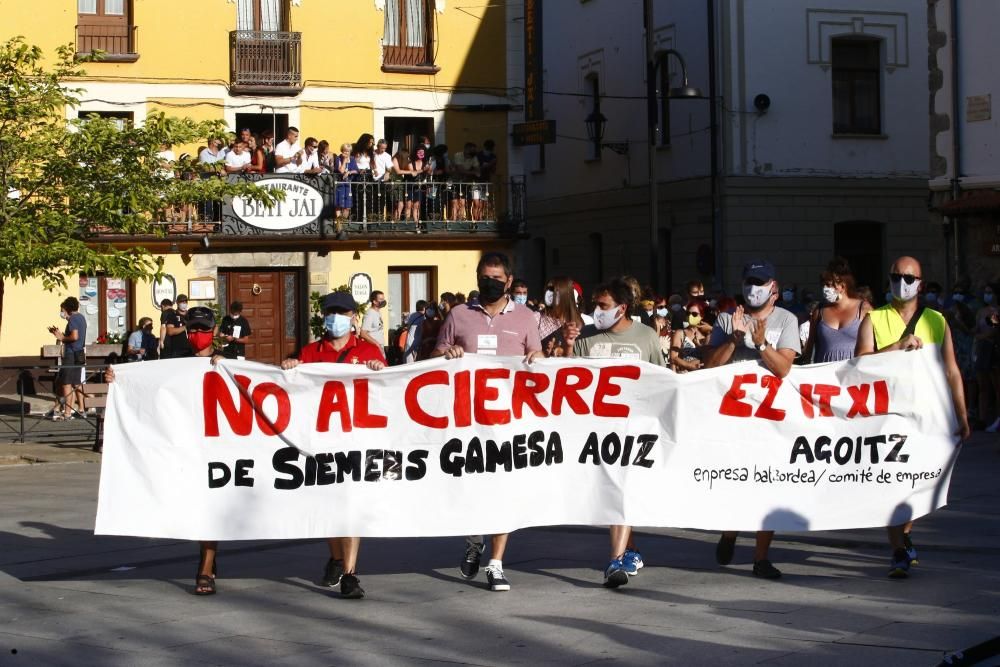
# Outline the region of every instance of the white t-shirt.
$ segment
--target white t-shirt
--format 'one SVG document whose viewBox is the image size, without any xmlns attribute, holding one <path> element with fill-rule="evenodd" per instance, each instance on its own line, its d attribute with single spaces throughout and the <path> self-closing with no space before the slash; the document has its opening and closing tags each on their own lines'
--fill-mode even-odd
<svg viewBox="0 0 1000 667">
<path fill-rule="evenodd" d="M 354 157 L 356 165 L 359 170 L 366 170 L 371 168 L 371 158 L 366 154 L 362 153 L 355 156 Z"/>
<path fill-rule="evenodd" d="M 376 180 L 382 180 L 387 172 L 392 170 L 392 156 L 387 152 L 382 153 L 375 153 L 372 163 L 373 175 Z"/>
<path fill-rule="evenodd" d="M 231 167 L 242 167 L 251 163 L 251 157 L 248 151 L 238 155 L 234 152 L 229 152 L 225 158 L 225 165 Z"/>
<path fill-rule="evenodd" d="M 157 157 L 161 162 L 165 162 L 171 165 L 176 162 L 176 157 L 173 151 L 168 149 L 157 153 Z M 168 179 L 172 179 L 176 176 L 171 168 L 162 168 L 157 171 L 161 177 Z"/>
<path fill-rule="evenodd" d="M 320 167 L 318 150 L 309 155 L 307 150 L 307 152 L 303 154 L 303 159 L 298 172 L 303 173 L 311 169 L 317 169 Z"/>
<path fill-rule="evenodd" d="M 289 159 L 295 156 L 301 149 L 299 144 L 295 143 L 290 145 L 287 140 L 282 140 L 275 148 L 274 152 L 275 156 Z M 298 173 L 300 170 L 300 165 L 290 162 L 275 169 L 275 173 Z"/>
</svg>

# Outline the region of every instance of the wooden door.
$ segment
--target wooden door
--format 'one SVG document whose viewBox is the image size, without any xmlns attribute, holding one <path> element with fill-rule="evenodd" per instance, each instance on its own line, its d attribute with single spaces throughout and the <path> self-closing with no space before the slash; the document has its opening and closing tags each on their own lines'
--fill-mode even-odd
<svg viewBox="0 0 1000 667">
<path fill-rule="evenodd" d="M 263 363 L 278 364 L 298 348 L 300 313 L 298 291 L 298 272 L 285 270 L 247 270 L 224 273 L 227 286 L 226 297 L 229 302 L 240 301 L 243 305 L 243 315 L 249 322 L 252 333 L 246 345 L 246 359 Z"/>
</svg>

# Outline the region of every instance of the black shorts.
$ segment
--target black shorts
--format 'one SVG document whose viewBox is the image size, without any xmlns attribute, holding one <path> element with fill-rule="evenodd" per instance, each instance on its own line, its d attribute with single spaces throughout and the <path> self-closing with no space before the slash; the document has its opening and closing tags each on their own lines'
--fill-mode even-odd
<svg viewBox="0 0 1000 667">
<path fill-rule="evenodd" d="M 57 382 L 63 385 L 75 386 L 84 384 L 85 368 L 61 368 L 57 375 Z M 64 351 L 62 362 L 62 366 L 84 366 L 86 363 L 86 355 L 84 350 L 78 351 Z"/>
</svg>

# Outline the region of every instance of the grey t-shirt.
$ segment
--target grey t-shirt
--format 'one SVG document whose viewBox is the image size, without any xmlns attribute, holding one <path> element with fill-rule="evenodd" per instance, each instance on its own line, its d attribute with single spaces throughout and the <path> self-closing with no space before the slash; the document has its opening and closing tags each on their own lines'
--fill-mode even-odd
<svg viewBox="0 0 1000 667">
<path fill-rule="evenodd" d="M 591 324 L 584 327 L 574 345 L 573 356 L 597 358 L 616 358 L 646 361 L 659 366 L 666 366 L 661 349 L 658 336 L 652 328 L 633 322 L 629 328 L 619 333 L 599 330 Z"/>
<path fill-rule="evenodd" d="M 799 327 L 796 316 L 783 308 L 776 307 L 767 319 L 765 338 L 775 349 L 793 349 L 797 355 L 801 353 L 801 344 L 798 331 Z M 730 362 L 755 361 L 762 359 L 760 353 L 754 345 L 752 339 L 755 323 L 754 317 L 748 313 L 744 313 L 744 322 L 748 323 L 744 344 L 736 346 Z M 709 344 L 713 348 L 723 344 L 733 335 L 733 314 L 721 312 L 713 328 Z"/>
<path fill-rule="evenodd" d="M 362 323 L 362 330 L 368 332 L 375 340 L 380 342 L 384 347 L 385 343 L 385 339 L 382 320 L 380 311 L 373 307 L 369 307 L 364 315 Z"/>
</svg>

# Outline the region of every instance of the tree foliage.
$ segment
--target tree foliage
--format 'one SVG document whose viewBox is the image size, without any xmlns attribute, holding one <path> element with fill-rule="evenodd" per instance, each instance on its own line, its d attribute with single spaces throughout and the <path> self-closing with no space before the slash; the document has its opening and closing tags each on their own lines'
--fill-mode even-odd
<svg viewBox="0 0 1000 667">
<path fill-rule="evenodd" d="M 72 88 L 72 81 L 84 74 L 82 63 L 93 58 L 75 59 L 71 45 L 58 48 L 55 60 L 46 66 L 42 50 L 17 36 L 0 45 L 0 249 L 0 295 L 4 279 L 40 278 L 47 290 L 63 286 L 67 275 L 104 273 L 115 277 L 136 279 L 158 275 L 162 262 L 141 245 L 98 243 L 98 236 L 162 235 L 162 212 L 170 207 L 236 195 L 270 203 L 275 196 L 249 183 L 229 183 L 225 179 L 175 178 L 157 157 L 162 144 L 187 144 L 226 134 L 224 120 L 201 122 L 151 113 L 142 125 L 119 127 L 113 120 L 95 117 L 76 119 L 82 89 Z M 197 171 L 191 159 L 177 163 L 178 172 Z"/>
</svg>

